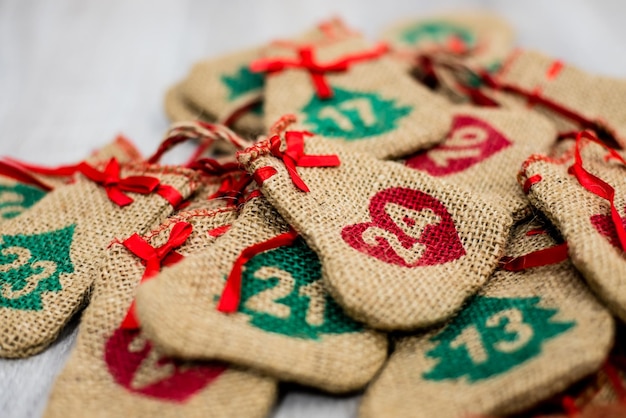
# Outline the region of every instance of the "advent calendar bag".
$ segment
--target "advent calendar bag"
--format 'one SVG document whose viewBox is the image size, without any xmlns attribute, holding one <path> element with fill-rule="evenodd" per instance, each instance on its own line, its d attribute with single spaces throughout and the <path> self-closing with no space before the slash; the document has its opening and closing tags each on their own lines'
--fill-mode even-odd
<svg viewBox="0 0 626 418">
<path fill-rule="evenodd" d="M 626 235 L 623 218 L 626 205 L 624 175 L 626 171 L 626 162 L 620 154 L 604 145 L 588 132 L 580 134 L 570 150 L 557 159 L 541 155 L 531 156 L 525 163 L 519 179 L 533 205 L 553 222 L 567 241 L 572 262 L 583 275 L 590 286 L 614 314 L 626 321 L 626 261 L 623 254 L 626 244 Z"/>
<path fill-rule="evenodd" d="M 88 296 L 90 288 L 102 262 L 106 247 L 114 237 L 126 235 L 136 231 L 143 232 L 164 220 L 197 186 L 197 172 L 188 169 L 143 163 L 121 165 L 113 158 L 106 163 L 95 164 L 81 163 L 76 168 L 78 173 L 72 183 L 55 189 L 19 217 L 3 222 L 1 231 L 0 258 L 0 357 L 24 357 L 39 352 L 52 342 L 74 313 L 83 306 Z"/>
<path fill-rule="evenodd" d="M 8 158 L 0 159 L 0 223 L 5 220 L 14 218 L 32 206 L 38 201 L 49 191 L 70 181 L 77 165 L 72 165 L 50 168 L 28 164 Z M 120 135 L 114 141 L 98 150 L 85 160 L 89 163 L 94 163 L 100 161 L 107 161 L 114 156 L 120 162 L 140 161 L 141 155 L 132 142 Z"/>
<path fill-rule="evenodd" d="M 45 417 L 82 417 L 88 412 L 104 417 L 130 416 L 135 417 L 265 417 L 272 406 L 277 387 L 273 380 L 248 372 L 238 370 L 221 363 L 193 363 L 167 357 L 145 336 L 136 320 L 133 299 L 135 287 L 142 281 L 150 280 L 163 267 L 173 265 L 193 253 L 202 250 L 214 240 L 215 231 L 227 227 L 236 219 L 237 210 L 218 210 L 197 209 L 180 213 L 145 235 L 134 234 L 111 245 L 97 279 L 90 304 L 82 316 L 76 347 L 54 386 Z"/>
<path fill-rule="evenodd" d="M 441 141 L 448 129 L 451 118 L 450 109 L 444 100 L 413 81 L 401 68 L 385 56 L 388 47 L 384 44 L 371 45 L 360 35 L 346 31 L 344 36 L 316 41 L 304 36 L 293 42 L 275 43 L 268 50 L 267 55 L 251 64 L 251 70 L 268 72 L 266 80 L 264 110 L 267 127 L 285 114 L 295 114 L 297 121 L 296 130 L 307 130 L 334 141 L 351 150 L 364 152 L 379 158 L 400 157 L 431 146 Z"/>
<path fill-rule="evenodd" d="M 486 108 L 458 107 L 455 112 L 451 130 L 441 144 L 407 158 L 403 161 L 406 166 L 432 175 L 455 185 L 461 186 L 480 195 L 486 195 L 495 200 L 518 221 L 530 213 L 531 207 L 516 179 L 520 166 L 528 156 L 534 153 L 547 153 L 556 139 L 556 131 L 547 119 L 527 111 L 512 111 Z"/>
<path fill-rule="evenodd" d="M 360 417 L 435 417 L 492 416 L 519 412 L 555 394 L 601 367 L 612 346 L 614 320 L 597 301 L 567 258 L 565 244 L 558 244 L 550 237 L 542 224 L 534 220 L 514 228 L 507 250 L 508 258 L 483 289 L 464 306 L 462 311 L 444 326 L 421 334 L 400 338 L 388 363 L 378 378 L 367 391 L 360 410 Z"/>
<path fill-rule="evenodd" d="M 348 317 L 328 294 L 322 282 L 321 264 L 316 254 L 289 227 L 263 197 L 252 197 L 243 207 L 240 215 L 229 230 L 216 240 L 212 246 L 163 271 L 157 278 L 139 287 L 137 298 L 137 310 L 145 334 L 167 353 L 177 357 L 192 359 L 218 359 L 253 368 L 284 381 L 290 381 L 332 392 L 344 392 L 361 388 L 369 382 L 385 361 L 387 353 L 387 338 Z"/>
<path fill-rule="evenodd" d="M 164 98 L 164 109 L 167 116 L 172 122 L 178 122 L 198 120 L 210 123 L 215 121 L 215 118 L 210 115 L 187 99 L 182 93 L 180 84 L 175 84 L 168 89 Z"/>
<path fill-rule="evenodd" d="M 276 135 L 238 154 L 239 159 L 260 186 L 262 192 L 289 224 L 298 231 L 320 258 L 324 275 L 324 282 L 335 299 L 351 316 L 376 328 L 389 330 L 425 327 L 447 319 L 457 311 L 465 300 L 480 289 L 494 270 L 503 251 L 512 220 L 510 214 L 502 210 L 497 202 L 395 162 L 380 161 L 364 154 L 351 152 L 338 144 L 304 132 L 287 130 L 283 135 Z"/>
</svg>

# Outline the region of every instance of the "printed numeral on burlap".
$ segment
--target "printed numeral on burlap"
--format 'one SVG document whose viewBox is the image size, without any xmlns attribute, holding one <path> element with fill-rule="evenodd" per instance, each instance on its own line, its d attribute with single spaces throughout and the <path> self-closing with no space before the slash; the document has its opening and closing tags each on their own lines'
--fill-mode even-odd
<svg viewBox="0 0 626 418">
<path fill-rule="evenodd" d="M 259 254 L 246 263 L 242 278 L 242 303 L 239 311 L 249 315 L 251 324 L 266 331 L 279 333 L 292 337 L 308 339 L 319 339 L 321 334 L 356 332 L 361 330 L 362 326 L 350 319 L 326 292 L 321 281 L 321 265 L 317 256 L 304 242 L 300 237 L 293 245 L 282 247 Z"/>
<path fill-rule="evenodd" d="M 369 209 L 371 222 L 347 226 L 342 231 L 342 237 L 352 248 L 388 263 L 408 267 L 414 267 L 441 264 L 457 259 L 464 255 L 465 251 L 457 233 L 453 220 L 445 207 L 433 197 L 420 191 L 404 188 L 391 188 L 379 192 L 371 199 Z"/>
<path fill-rule="evenodd" d="M 442 143 L 427 151 L 419 153 L 407 159 L 405 164 L 409 167 L 426 172 L 434 176 L 445 176 L 463 171 L 485 160 L 500 151 L 512 145 L 509 140 L 487 123 L 477 118 L 469 116 L 458 116 L 454 119 L 452 128 L 446 140 Z"/>
<path fill-rule="evenodd" d="M 440 43 L 446 43 L 451 40 L 460 40 L 468 47 L 474 47 L 476 39 L 473 33 L 467 29 L 449 22 L 435 21 L 428 21 L 419 23 L 406 29 L 401 35 L 402 39 L 409 44 L 417 45 L 421 43 L 430 41 Z"/>
<path fill-rule="evenodd" d="M 17 216 L 27 209 L 34 205 L 38 201 L 46 194 L 43 190 L 23 184 L 18 184 L 9 186 L 5 185 L 0 185 L 0 218 L 7 219 L 13 218 Z"/>
<path fill-rule="evenodd" d="M 438 381 L 466 377 L 470 383 L 503 373 L 512 368 L 539 355 L 543 343 L 570 329 L 576 324 L 572 321 L 558 322 L 553 319 L 558 310 L 540 307 L 540 297 L 524 298 L 497 298 L 478 296 L 441 332 L 430 340 L 437 345 L 425 354 L 439 362 L 422 376 L 426 379 Z"/>
<path fill-rule="evenodd" d="M 621 250 L 621 246 L 616 229 L 612 219 L 610 215 L 599 214 L 591 216 L 590 221 L 596 230 L 603 236 L 608 240 L 611 245 Z M 626 218 L 622 216 L 621 219 L 622 223 L 626 228 Z"/>
<path fill-rule="evenodd" d="M 350 141 L 364 139 L 386 133 L 397 129 L 399 120 L 411 113 L 412 108 L 408 106 L 398 106 L 394 100 L 388 100 L 375 93 L 354 92 L 336 87 L 331 87 L 335 95 L 329 99 L 321 99 L 314 93 L 310 101 L 302 110 L 307 116 L 305 121 L 310 127 L 313 132 L 329 138 L 339 138 Z"/>
<path fill-rule="evenodd" d="M 228 99 L 230 100 L 234 100 L 246 94 L 256 90 L 262 88 L 264 84 L 264 74 L 251 72 L 248 66 L 243 66 L 234 73 L 221 75 L 221 79 L 224 84 L 229 90 Z"/>
<path fill-rule="evenodd" d="M 118 384 L 131 392 L 155 398 L 177 402 L 183 402 L 210 384 L 226 370 L 226 366 L 206 364 L 192 365 L 188 363 L 181 363 L 162 356 L 153 348 L 151 342 L 144 337 L 139 330 L 132 330 L 119 328 L 107 341 L 105 349 L 105 359 L 109 372 Z"/>
<path fill-rule="evenodd" d="M 41 295 L 45 292 L 57 292 L 63 289 L 60 280 L 61 274 L 68 274 L 74 272 L 74 267 L 71 261 L 70 252 L 75 226 L 71 225 L 63 229 L 40 234 L 8 236 L 3 234 L 0 244 L 0 307 L 5 307 L 23 310 L 43 310 Z"/>
</svg>

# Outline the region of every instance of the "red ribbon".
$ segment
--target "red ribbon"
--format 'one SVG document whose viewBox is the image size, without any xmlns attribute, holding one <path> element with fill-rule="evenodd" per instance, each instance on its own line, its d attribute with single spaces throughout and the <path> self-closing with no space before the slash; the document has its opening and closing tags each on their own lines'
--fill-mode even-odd
<svg viewBox="0 0 626 418">
<path fill-rule="evenodd" d="M 501 260 L 501 268 L 507 271 L 517 272 L 532 268 L 556 264 L 564 261 L 568 259 L 568 246 L 566 242 L 552 247 L 532 252 L 523 256 L 515 257 L 503 257 Z"/>
<path fill-rule="evenodd" d="M 270 152 L 275 156 L 282 159 L 294 185 L 302 191 L 307 192 L 311 191 L 301 178 L 297 172 L 296 167 L 335 167 L 340 165 L 340 161 L 338 155 L 308 155 L 304 153 L 304 137 L 314 135 L 309 132 L 299 131 L 288 131 L 285 133 L 286 147 L 285 151 L 280 151 L 281 143 L 280 137 L 276 135 L 270 138 Z"/>
<path fill-rule="evenodd" d="M 179 253 L 174 251 L 179 247 L 188 239 L 193 229 L 192 225 L 186 222 L 177 222 L 171 230 L 168 241 L 160 247 L 156 248 L 152 246 L 138 234 L 134 234 L 122 243 L 125 247 L 144 262 L 146 268 L 140 282 L 140 284 L 157 275 L 163 266 L 170 266 L 181 261 L 184 257 Z M 135 329 L 139 328 L 139 323 L 136 314 L 136 309 L 134 299 L 121 326 L 124 329 Z"/>
<path fill-rule="evenodd" d="M 626 166 L 626 162 L 617 151 L 609 147 L 588 131 L 584 131 L 579 133 L 576 139 L 575 150 L 575 163 L 569 168 L 569 172 L 575 176 L 578 181 L 585 189 L 594 194 L 609 201 L 610 202 L 611 218 L 618 236 L 622 250 L 626 250 L 626 231 L 619 213 L 615 205 L 615 189 L 610 185 L 598 177 L 589 172 L 584 168 L 581 153 L 581 144 L 584 139 L 588 140 L 597 144 L 608 150 L 609 153 L 604 160 L 616 159 Z"/>
<path fill-rule="evenodd" d="M 149 194 L 157 191 L 161 181 L 157 178 L 146 176 L 130 176 L 124 178 L 120 177 L 120 166 L 116 159 L 112 158 L 102 172 L 84 162 L 78 164 L 78 171 L 92 181 L 104 187 L 110 200 L 122 207 L 131 204 L 134 200 L 125 194 L 125 192 L 130 192 L 142 194 Z M 165 193 L 166 195 L 172 191 L 166 189 Z"/>
<path fill-rule="evenodd" d="M 46 184 L 34 176 L 20 163 L 14 160 L 9 159 L 0 160 L 0 175 L 9 178 L 11 178 L 21 183 L 35 186 L 45 191 L 49 191 L 53 189 L 51 186 Z"/>
<path fill-rule="evenodd" d="M 314 56 L 314 47 L 309 45 L 298 48 L 298 59 L 280 58 L 263 58 L 253 62 L 250 66 L 251 71 L 256 72 L 278 72 L 292 68 L 302 68 L 308 70 L 318 95 L 322 99 L 333 98 L 333 92 L 324 75 L 329 72 L 346 72 L 353 63 L 375 59 L 386 53 L 389 48 L 387 44 L 381 43 L 370 50 L 354 54 L 347 55 L 329 63 L 321 64 L 316 62 Z"/>
<path fill-rule="evenodd" d="M 242 271 L 245 264 L 256 255 L 265 251 L 293 244 L 298 235 L 294 230 L 290 231 L 279 235 L 266 241 L 250 246 L 243 250 L 235 262 L 231 271 L 228 277 L 217 307 L 218 312 L 231 313 L 237 312 L 240 302 L 241 297 Z"/>
</svg>

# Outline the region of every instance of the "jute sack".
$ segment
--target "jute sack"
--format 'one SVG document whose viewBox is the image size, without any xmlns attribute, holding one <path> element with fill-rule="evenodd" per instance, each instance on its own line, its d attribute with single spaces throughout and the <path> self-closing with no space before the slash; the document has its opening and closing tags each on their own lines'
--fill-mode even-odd
<svg viewBox="0 0 626 418">
<path fill-rule="evenodd" d="M 211 246 L 201 253 L 189 257 L 140 287 L 137 296 L 137 311 L 145 334 L 169 355 L 192 359 L 218 359 L 253 368 L 284 381 L 290 381 L 332 392 L 345 392 L 361 388 L 369 382 L 385 361 L 387 353 L 387 337 L 368 329 L 349 318 L 327 293 L 321 281 L 321 267 L 317 257 L 280 217 L 263 197 L 254 197 L 245 204 L 233 226 Z"/>
<path fill-rule="evenodd" d="M 60 417 L 83 417 L 87 411 L 102 417 L 265 417 L 273 404 L 276 392 L 276 383 L 271 379 L 235 369 L 221 363 L 192 363 L 166 357 L 145 336 L 142 331 L 128 322 L 135 288 L 141 281 L 150 279 L 159 269 L 206 247 L 213 231 L 228 226 L 236 217 L 237 211 L 233 209 L 214 210 L 198 209 L 181 213 L 168 219 L 157 228 L 141 237 L 135 235 L 111 245 L 95 283 L 91 303 L 83 314 L 76 346 L 67 364 L 54 385 L 45 416 L 49 418 Z"/>
<path fill-rule="evenodd" d="M 510 214 L 503 211 L 498 203 L 397 163 L 377 160 L 370 156 L 349 151 L 333 142 L 297 131 L 286 131 L 285 136 L 286 148 L 278 134 L 239 154 L 238 158 L 259 184 L 263 193 L 290 225 L 298 231 L 320 258 L 325 284 L 334 298 L 351 316 L 375 328 L 390 330 L 419 328 L 443 321 L 455 313 L 467 298 L 477 292 L 494 270 L 503 251 L 512 220 Z M 323 169 L 313 165 L 340 165 Z"/>
<path fill-rule="evenodd" d="M 264 129 L 261 106 L 264 78 L 261 74 L 252 73 L 248 68 L 250 63 L 261 56 L 262 47 L 255 47 L 218 57 L 207 59 L 195 64 L 186 78 L 176 87 L 179 98 L 183 98 L 194 107 L 200 110 L 209 120 L 231 125 L 240 115 L 247 114 L 246 118 L 239 119 L 237 128 L 243 132 L 252 133 L 261 133 Z"/>
<path fill-rule="evenodd" d="M 429 174 L 478 194 L 485 195 L 496 201 L 517 220 L 523 219 L 531 210 L 530 204 L 517 182 L 516 176 L 520 166 L 528 156 L 534 153 L 547 153 L 556 139 L 556 132 L 553 126 L 548 120 L 530 112 L 470 107 L 458 107 L 455 111 L 451 130 L 443 142 L 432 148 L 409 157 L 403 162 L 406 166 Z"/>
<path fill-rule="evenodd" d="M 140 163 L 119 166 L 114 158 L 106 164 L 95 165 L 81 164 L 75 182 L 55 189 L 19 217 L 2 223 L 0 253 L 0 357 L 25 357 L 39 352 L 52 342 L 74 313 L 82 307 L 103 258 L 105 249 L 114 237 L 127 235 L 136 231 L 144 231 L 165 219 L 181 201 L 196 188 L 196 174 L 193 170 Z"/>
<path fill-rule="evenodd" d="M 422 334 L 400 338 L 386 367 L 366 393 L 360 409 L 360 417 L 452 417 L 508 414 L 523 410 L 551 396 L 600 368 L 612 345 L 614 324 L 611 316 L 594 297 L 563 251 L 563 244 L 556 246 L 554 239 L 540 229 L 544 225 L 532 220 L 514 228 L 506 252 L 511 257 L 505 267 L 496 271 L 486 286 L 464 306 L 463 310 L 445 326 Z M 523 269 L 547 254 L 561 253 L 550 264 Z"/>
<path fill-rule="evenodd" d="M 514 32 L 510 24 L 498 16 L 486 13 L 461 13 L 457 14 L 447 14 L 419 19 L 413 19 L 397 22 L 383 31 L 382 39 L 388 41 L 396 53 L 404 53 L 405 58 L 414 58 L 423 53 L 427 54 L 436 51 L 444 51 L 462 58 L 467 64 L 490 68 L 499 66 L 512 50 L 515 36 Z"/>
<path fill-rule="evenodd" d="M 385 56 L 386 48 L 383 43 L 372 47 L 361 35 L 352 34 L 313 42 L 305 36 L 291 44 L 274 44 L 268 48 L 267 56 L 251 64 L 252 71 L 268 71 L 265 90 L 264 112 L 267 126 L 289 112 L 297 117 L 296 130 L 308 130 L 344 145 L 347 149 L 367 153 L 378 158 L 400 157 L 431 146 L 441 141 L 448 129 L 451 118 L 449 106 L 444 100 L 413 81 L 398 65 Z"/>
<path fill-rule="evenodd" d="M 572 262 L 583 275 L 590 286 L 612 312 L 625 321 L 626 317 L 626 264 L 623 247 L 618 233 L 624 229 L 623 215 L 626 204 L 626 185 L 623 180 L 626 169 L 624 162 L 617 161 L 619 154 L 591 141 L 582 135 L 577 142 L 572 144 L 570 151 L 555 159 L 540 155 L 531 156 L 525 163 L 519 177 L 520 183 L 528 193 L 528 197 L 532 204 L 553 222 L 567 241 Z M 594 181 L 590 175 L 599 178 L 600 182 Z M 579 172 L 582 183 L 577 177 L 575 170 Z M 604 198 L 596 193 L 607 193 Z M 585 181 L 592 183 L 584 188 Z M 611 160 L 606 160 L 606 156 L 612 156 Z M 579 159 L 575 156 L 579 151 Z"/>
<path fill-rule="evenodd" d="M 598 127 L 609 132 L 621 146 L 626 146 L 626 115 L 623 111 L 626 94 L 626 80 L 589 74 L 571 65 L 534 51 L 519 50 L 511 54 L 503 66 L 493 77 L 494 84 L 499 88 L 527 97 L 534 107 L 545 107 L 578 123 L 579 127 L 588 128 Z"/>
<path fill-rule="evenodd" d="M 32 206 L 38 201 L 49 191 L 69 182 L 74 166 L 66 166 L 51 168 L 31 165 L 7 158 L 0 160 L 0 222 L 16 217 Z M 127 139 L 120 135 L 114 141 L 95 152 L 85 160 L 89 163 L 94 163 L 100 161 L 107 161 L 114 156 L 121 162 L 139 161 L 142 157 L 135 146 Z"/>
</svg>

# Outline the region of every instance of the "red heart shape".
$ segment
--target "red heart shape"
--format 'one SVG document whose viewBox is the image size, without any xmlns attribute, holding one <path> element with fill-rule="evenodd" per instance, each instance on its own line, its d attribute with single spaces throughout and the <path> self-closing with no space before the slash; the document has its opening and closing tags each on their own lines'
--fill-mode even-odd
<svg viewBox="0 0 626 418">
<path fill-rule="evenodd" d="M 457 115 L 454 119 L 451 130 L 446 140 L 437 146 L 408 158 L 405 162 L 406 166 L 422 171 L 438 177 L 449 175 L 463 171 L 488 158 L 499 151 L 512 145 L 510 141 L 484 121 L 471 116 L 463 115 Z"/>
<path fill-rule="evenodd" d="M 115 381 L 129 391 L 155 398 L 177 402 L 183 402 L 218 378 L 228 367 L 217 363 L 196 363 L 189 365 L 179 361 L 161 357 L 153 364 L 147 364 L 151 369 L 169 367 L 169 375 L 159 380 L 158 379 L 140 387 L 132 382 L 153 349 L 152 345 L 148 340 L 140 341 L 137 347 L 131 348 L 140 338 L 140 331 L 119 328 L 107 342 L 105 349 L 105 361 L 109 371 Z"/>
<path fill-rule="evenodd" d="M 378 192 L 370 201 L 369 210 L 372 222 L 346 226 L 342 231 L 342 238 L 353 248 L 387 263 L 408 267 L 429 266 L 446 263 L 457 259 L 466 254 L 455 227 L 453 219 L 443 204 L 433 197 L 421 191 L 397 187 Z"/>
</svg>

